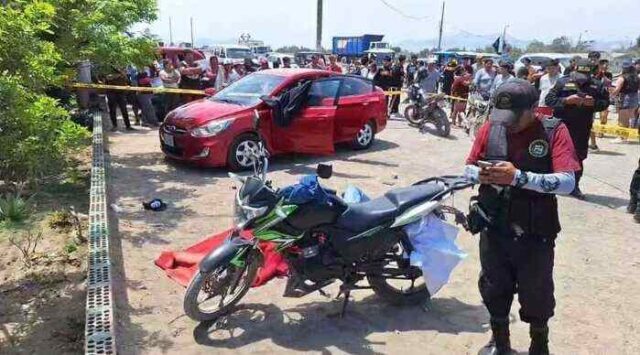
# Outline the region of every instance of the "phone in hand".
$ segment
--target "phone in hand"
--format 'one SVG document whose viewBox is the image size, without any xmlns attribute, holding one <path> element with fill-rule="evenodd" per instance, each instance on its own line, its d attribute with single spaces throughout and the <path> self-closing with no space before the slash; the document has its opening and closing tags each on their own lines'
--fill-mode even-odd
<svg viewBox="0 0 640 355">
<path fill-rule="evenodd" d="M 485 169 L 491 167 L 493 167 L 495 164 L 495 162 L 486 161 L 480 160 L 479 161 L 478 159 L 477 164 L 481 169 Z"/>
</svg>

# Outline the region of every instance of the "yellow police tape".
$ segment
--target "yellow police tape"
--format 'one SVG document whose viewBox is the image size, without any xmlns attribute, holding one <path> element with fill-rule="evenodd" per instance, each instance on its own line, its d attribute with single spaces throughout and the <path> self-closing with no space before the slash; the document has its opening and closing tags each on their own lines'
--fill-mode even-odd
<svg viewBox="0 0 640 355">
<path fill-rule="evenodd" d="M 71 85 L 72 88 L 81 89 L 111 90 L 148 93 L 159 94 L 167 93 L 176 94 L 199 95 L 206 95 L 204 90 L 180 89 L 173 88 L 153 87 L 143 87 L 121 86 L 113 85 L 95 84 L 75 83 Z"/>
<path fill-rule="evenodd" d="M 592 128 L 592 132 L 612 135 L 625 138 L 640 138 L 640 133 L 638 129 L 621 127 L 612 125 L 603 125 L 599 123 L 594 123 Z"/>
</svg>

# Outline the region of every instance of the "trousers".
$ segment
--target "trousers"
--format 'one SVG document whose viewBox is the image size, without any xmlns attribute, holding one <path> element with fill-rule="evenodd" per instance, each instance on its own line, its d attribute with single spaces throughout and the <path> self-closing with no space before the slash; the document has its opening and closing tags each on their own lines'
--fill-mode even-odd
<svg viewBox="0 0 640 355">
<path fill-rule="evenodd" d="M 481 266 L 481 272 L 478 285 L 484 303 L 492 319 L 503 319 L 508 317 L 515 294 L 518 294 L 518 300 L 521 306 L 519 314 L 522 321 L 529 323 L 538 323 L 545 322 L 554 315 L 555 305 L 553 275 L 555 236 L 503 234 L 490 230 L 481 233 L 479 245 Z"/>
<path fill-rule="evenodd" d="M 109 92 L 107 95 L 108 102 L 108 106 L 110 118 L 113 127 L 117 127 L 117 114 L 116 110 L 119 106 L 123 119 L 124 123 L 126 127 L 131 127 L 130 123 L 127 108 L 127 103 L 125 94 L 113 92 Z"/>
</svg>

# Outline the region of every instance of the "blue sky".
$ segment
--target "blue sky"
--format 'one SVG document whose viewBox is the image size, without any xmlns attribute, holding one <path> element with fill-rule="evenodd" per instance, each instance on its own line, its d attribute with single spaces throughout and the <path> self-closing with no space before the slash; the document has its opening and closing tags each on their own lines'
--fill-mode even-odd
<svg viewBox="0 0 640 355">
<path fill-rule="evenodd" d="M 584 39 L 633 41 L 640 33 L 640 0 L 567 0 L 546 0 L 526 1 L 488 0 L 480 1 L 446 0 L 445 32 L 451 33 L 462 30 L 480 34 L 496 34 L 501 32 L 504 25 L 509 25 L 508 34 L 520 39 L 535 39 L 548 40 L 561 35 L 566 35 L 575 40 L 582 31 Z M 250 32 L 254 38 L 263 40 L 275 47 L 287 44 L 313 46 L 315 42 L 315 32 L 316 0 L 246 0 L 242 1 L 198 0 L 158 0 L 159 19 L 149 27 L 167 41 L 169 36 L 168 23 L 171 15 L 173 24 L 174 42 L 189 41 L 189 18 L 194 17 L 196 44 L 199 38 L 208 38 L 220 41 L 234 39 L 244 32 Z M 390 10 L 379 0 L 325 0 L 323 42 L 328 48 L 332 35 L 359 35 L 365 33 L 379 33 L 387 35 L 386 39 L 392 42 L 410 39 L 426 39 L 436 37 L 441 1 L 427 0 L 385 0 L 403 12 L 416 17 L 428 17 L 422 20 L 412 20 Z"/>
</svg>

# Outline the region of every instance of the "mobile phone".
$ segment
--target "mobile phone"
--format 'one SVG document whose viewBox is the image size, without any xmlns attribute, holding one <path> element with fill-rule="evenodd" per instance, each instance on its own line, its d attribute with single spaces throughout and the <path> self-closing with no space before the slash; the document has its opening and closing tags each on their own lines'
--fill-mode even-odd
<svg viewBox="0 0 640 355">
<path fill-rule="evenodd" d="M 495 165 L 495 164 L 496 163 L 487 161 L 479 160 L 478 159 L 477 164 L 478 166 L 483 169 L 491 167 Z"/>
</svg>

